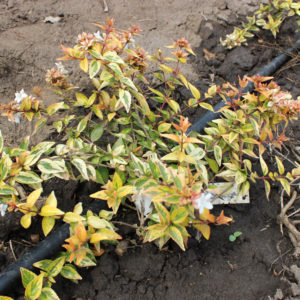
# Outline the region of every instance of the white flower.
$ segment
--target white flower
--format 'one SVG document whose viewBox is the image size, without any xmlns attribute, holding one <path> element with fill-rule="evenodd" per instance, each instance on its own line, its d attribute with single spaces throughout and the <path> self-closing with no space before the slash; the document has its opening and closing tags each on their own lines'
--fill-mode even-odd
<svg viewBox="0 0 300 300">
<path fill-rule="evenodd" d="M 22 102 L 23 99 L 29 96 L 24 92 L 24 89 L 23 89 L 18 93 L 19 92 L 15 93 L 15 97 L 14 101 L 18 103 Z"/>
<path fill-rule="evenodd" d="M 15 123 L 20 124 L 20 119 L 21 121 L 20 116 L 21 118 L 21 113 L 18 113 L 14 115 L 14 117 Z"/>
<path fill-rule="evenodd" d="M 0 213 L 2 217 L 4 217 L 7 209 L 8 207 L 8 205 L 6 204 L 2 204 L 1 202 L 0 207 Z"/>
<path fill-rule="evenodd" d="M 205 208 L 209 210 L 213 208 L 213 203 L 212 205 L 211 200 L 214 196 L 214 195 L 210 193 L 204 193 L 206 192 L 202 193 L 200 197 L 199 197 L 194 200 L 196 205 L 196 208 L 198 208 L 201 215 L 204 211 L 204 207 Z"/>
<path fill-rule="evenodd" d="M 94 37 L 98 39 L 103 42 L 104 41 L 102 36 L 101 35 L 100 31 L 96 31 L 98 32 L 94 33 Z"/>
<path fill-rule="evenodd" d="M 57 63 L 55 63 L 56 66 L 58 71 L 62 74 L 64 75 L 68 74 L 68 71 L 66 70 L 61 62 Z"/>
</svg>

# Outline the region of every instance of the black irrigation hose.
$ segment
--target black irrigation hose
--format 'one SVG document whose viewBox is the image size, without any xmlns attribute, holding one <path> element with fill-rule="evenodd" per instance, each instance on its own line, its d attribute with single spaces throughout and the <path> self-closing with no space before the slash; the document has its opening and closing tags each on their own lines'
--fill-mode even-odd
<svg viewBox="0 0 300 300">
<path fill-rule="evenodd" d="M 275 58 L 273 60 L 257 73 L 257 75 L 265 76 L 269 76 L 276 72 L 278 69 L 292 58 L 292 54 L 289 55 L 285 53 L 292 53 L 296 49 L 300 48 L 300 39 L 295 43 L 293 48 L 288 48 L 284 54 L 282 54 Z M 218 110 L 225 106 L 225 102 L 222 101 L 213 107 L 215 112 L 209 111 L 205 115 L 201 117 L 188 129 L 187 133 L 190 133 L 191 131 L 202 132 L 206 126 L 208 122 L 218 118 L 222 114 Z M 241 91 L 244 93 L 253 91 L 254 87 L 252 82 L 247 83 L 249 84 Z M 229 97 L 227 101 L 230 101 Z"/>
<path fill-rule="evenodd" d="M 64 224 L 41 242 L 34 248 L 28 252 L 15 262 L 8 266 L 0 275 L 0 294 L 2 294 L 14 285 L 20 277 L 20 268 L 32 269 L 35 262 L 48 258 L 49 258 L 58 252 L 64 242 L 69 236 L 69 224 Z M 269 76 L 281 67 L 286 62 L 291 59 L 291 56 L 286 54 L 281 54 L 269 63 L 269 64 L 257 73 L 263 76 Z M 203 130 L 207 123 L 219 117 L 221 113 L 208 112 L 190 127 L 188 131 L 197 131 L 199 132 Z M 103 207 L 103 203 L 95 201 L 89 209 L 94 210 L 99 209 L 99 207 Z M 253 83 L 249 83 L 242 91 L 245 92 L 253 90 Z M 296 48 L 300 48 L 300 40 L 295 43 L 294 48 L 287 49 L 287 52 L 291 52 Z M 214 110 L 217 111 L 226 104 L 222 102 L 214 107 Z"/>
<path fill-rule="evenodd" d="M 58 252 L 61 248 L 61 246 L 64 242 L 69 236 L 69 224 L 64 224 L 53 232 L 35 247 L 31 250 L 24 254 L 23 256 L 3 270 L 0 275 L 0 295 L 1 295 L 15 284 L 20 277 L 20 268 L 33 269 L 33 264 L 38 261 L 50 258 Z M 99 201 L 95 200 L 88 208 L 89 209 L 96 212 L 104 208 L 104 202 L 100 200 Z"/>
</svg>

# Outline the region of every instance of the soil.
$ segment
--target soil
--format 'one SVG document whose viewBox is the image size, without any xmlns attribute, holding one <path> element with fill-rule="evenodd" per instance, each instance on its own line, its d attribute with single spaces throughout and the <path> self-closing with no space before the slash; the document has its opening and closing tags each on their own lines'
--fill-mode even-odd
<svg viewBox="0 0 300 300">
<path fill-rule="evenodd" d="M 61 0 L 1 0 L 0 5 L 0 103 L 10 102 L 14 97 L 14 93 L 24 88 L 28 94 L 35 85 L 43 87 L 45 71 L 53 66 L 56 58 L 62 56 L 59 44 L 73 45 L 77 34 L 83 31 L 90 32 L 98 31 L 92 23 L 104 23 L 106 16 L 115 17 L 117 28 L 126 28 L 133 24 L 139 25 L 144 30 L 137 40 L 150 54 L 155 49 L 170 44 L 177 38 L 184 36 L 190 41 L 197 55 L 185 69 L 186 76 L 204 93 L 211 83 L 237 82 L 237 75 L 254 74 L 280 52 L 279 47 L 287 48 L 296 40 L 294 20 L 285 22 L 275 44 L 267 44 L 273 38 L 265 32 L 245 46 L 229 51 L 220 46 L 219 39 L 233 30 L 233 25 L 239 24 L 245 15 L 254 11 L 259 1 L 201 0 L 173 1 L 107 0 L 109 12 L 104 14 L 102 0 Z M 127 246 L 122 256 L 116 253 L 112 247 L 100 258 L 98 266 L 87 270 L 80 270 L 83 280 L 77 285 L 60 278 L 54 288 L 61 299 L 190 299 L 247 299 L 297 299 L 297 276 L 291 271 L 300 265 L 293 255 L 293 247 L 287 235 L 282 235 L 276 220 L 280 210 L 279 198 L 280 188 L 275 186 L 268 202 L 262 185 L 258 184 L 251 188 L 250 195 L 251 203 L 247 205 L 230 205 L 214 208 L 217 213 L 224 208 L 226 215 L 232 216 L 235 222 L 229 226 L 215 227 L 209 241 L 192 238 L 186 251 L 182 251 L 172 242 L 160 252 L 155 245 L 141 243 L 132 229 L 120 226 L 120 232 Z M 25 233 L 18 225 L 18 216 L 9 214 L 4 218 L 0 217 L 0 272 L 14 260 L 13 254 L 19 257 L 39 240 L 40 226 L 37 222 Z M 89 201 L 88 196 L 98 188 L 92 184 L 78 184 L 55 179 L 49 181 L 45 187 L 45 195 L 54 188 L 58 198 L 64 207 L 72 205 L 74 201 Z M 296 97 L 300 94 L 298 79 L 300 75 L 300 66 L 291 66 L 287 69 L 281 70 L 274 75 L 277 82 Z M 28 132 L 28 128 L 17 129 L 4 118 L 0 118 L 0 127 L 8 144 L 17 144 Z M 299 123 L 295 123 L 290 130 L 291 143 L 299 143 Z M 84 86 L 88 79 L 69 65 L 79 86 Z M 119 215 L 126 221 L 135 222 L 135 216 L 125 207 Z M 23 291 L 20 285 L 8 294 L 21 300 Z M 194 122 L 204 111 L 194 109 L 189 116 Z M 236 231 L 244 233 L 234 242 L 230 242 L 228 236 Z M 47 16 L 61 17 L 58 23 L 43 23 Z M 178 96 L 186 100 L 189 96 L 184 89 L 179 89 Z M 47 105 L 57 100 L 49 95 L 45 100 Z"/>
</svg>

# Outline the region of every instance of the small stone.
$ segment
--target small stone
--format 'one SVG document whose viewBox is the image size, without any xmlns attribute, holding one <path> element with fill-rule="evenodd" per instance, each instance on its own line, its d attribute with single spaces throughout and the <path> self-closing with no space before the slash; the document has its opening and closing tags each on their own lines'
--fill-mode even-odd
<svg viewBox="0 0 300 300">
<path fill-rule="evenodd" d="M 44 23 L 51 23 L 53 24 L 61 21 L 61 17 L 55 17 L 49 16 L 45 18 Z"/>
<path fill-rule="evenodd" d="M 276 294 L 274 296 L 274 300 L 280 300 L 284 298 L 283 293 L 281 289 L 277 289 L 276 292 Z"/>
<path fill-rule="evenodd" d="M 292 295 L 295 296 L 299 296 L 300 294 L 300 288 L 298 284 L 294 283 L 292 283 L 291 286 Z"/>
</svg>

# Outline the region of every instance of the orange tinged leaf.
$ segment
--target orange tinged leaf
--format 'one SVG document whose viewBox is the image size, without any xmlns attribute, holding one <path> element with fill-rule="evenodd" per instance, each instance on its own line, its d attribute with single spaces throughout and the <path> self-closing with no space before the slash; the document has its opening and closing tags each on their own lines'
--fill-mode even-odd
<svg viewBox="0 0 300 300">
<path fill-rule="evenodd" d="M 76 259 L 76 263 L 78 266 L 85 257 L 86 255 L 86 248 L 80 248 L 77 252 Z"/>
<path fill-rule="evenodd" d="M 174 134 L 162 134 L 161 136 L 165 137 L 166 138 L 170 139 L 178 143 L 180 143 L 180 137 Z"/>
<path fill-rule="evenodd" d="M 204 221 L 208 221 L 212 223 L 215 223 L 216 219 L 214 215 L 209 213 L 211 212 L 206 208 L 204 208 L 204 210 L 202 214 L 200 214 L 200 219 Z"/>
<path fill-rule="evenodd" d="M 209 240 L 210 236 L 211 230 L 210 226 L 206 224 L 193 224 L 193 225 L 196 229 L 200 231 L 205 239 Z"/>
<path fill-rule="evenodd" d="M 219 225 L 227 224 L 228 223 L 233 221 L 233 218 L 231 218 L 224 216 L 224 212 L 223 209 L 219 216 L 216 220 L 216 224 Z"/>
<path fill-rule="evenodd" d="M 86 242 L 87 238 L 87 234 L 84 224 L 82 222 L 78 222 L 78 224 L 75 230 L 75 234 L 81 242 Z"/>
</svg>

